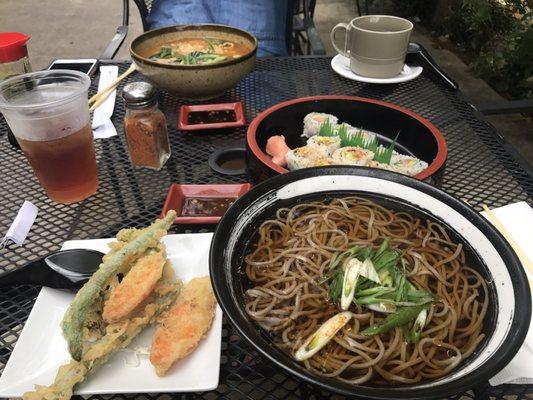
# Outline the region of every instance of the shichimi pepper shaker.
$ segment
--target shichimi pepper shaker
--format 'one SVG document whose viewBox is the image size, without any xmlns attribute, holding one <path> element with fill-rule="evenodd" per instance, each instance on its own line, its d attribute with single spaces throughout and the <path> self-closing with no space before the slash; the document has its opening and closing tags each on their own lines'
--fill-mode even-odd
<svg viewBox="0 0 533 400">
<path fill-rule="evenodd" d="M 156 89 L 152 85 L 146 82 L 133 82 L 128 84 L 124 87 L 122 95 L 126 106 L 126 113 L 124 119 L 124 131 L 128 146 L 131 161 L 134 166 L 139 167 L 144 167 L 158 170 L 163 166 L 170 156 L 170 150 L 165 115 L 157 108 Z"/>
</svg>

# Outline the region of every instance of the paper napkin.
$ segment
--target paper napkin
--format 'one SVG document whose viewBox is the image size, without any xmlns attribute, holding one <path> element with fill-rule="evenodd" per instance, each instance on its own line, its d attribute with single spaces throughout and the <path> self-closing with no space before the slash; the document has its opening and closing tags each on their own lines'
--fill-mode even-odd
<svg viewBox="0 0 533 400">
<path fill-rule="evenodd" d="M 24 201 L 15 218 L 1 242 L 0 241 L 0 246 L 4 246 L 9 240 L 20 246 L 22 245 L 33 224 L 38 213 L 38 209 L 35 205 L 28 201 Z"/>
<path fill-rule="evenodd" d="M 94 110 L 92 123 L 93 135 L 95 139 L 99 139 L 108 138 L 117 135 L 117 132 L 110 118 L 113 114 L 116 97 L 116 90 L 114 90 L 99 107 Z M 98 92 L 99 92 L 109 86 L 118 76 L 118 66 L 100 66 L 100 75 L 98 87 Z"/>
<path fill-rule="evenodd" d="M 520 202 L 491 210 L 508 231 L 511 237 L 523 251 L 529 260 L 533 260 L 533 245 L 531 241 L 533 238 L 533 210 L 526 202 Z M 529 330 L 524 343 L 516 355 L 508 365 L 499 373 L 489 380 L 490 384 L 494 386 L 506 383 L 521 384 L 533 384 L 533 324 L 530 322 Z M 524 269 L 530 280 L 533 280 L 533 275 L 525 266 Z M 486 217 L 485 213 L 482 214 Z"/>
</svg>

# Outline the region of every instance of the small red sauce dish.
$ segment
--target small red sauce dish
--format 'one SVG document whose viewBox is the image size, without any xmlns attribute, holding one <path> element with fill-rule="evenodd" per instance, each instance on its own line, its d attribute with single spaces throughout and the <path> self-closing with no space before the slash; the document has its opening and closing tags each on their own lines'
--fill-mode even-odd
<svg viewBox="0 0 533 400">
<path fill-rule="evenodd" d="M 215 104 L 201 105 L 181 105 L 177 128 L 180 130 L 190 131 L 212 129 L 233 128 L 244 126 L 246 122 L 244 115 L 242 102 L 236 102 L 232 103 Z"/>
<path fill-rule="evenodd" d="M 253 186 L 247 182 L 243 184 L 212 184 L 194 185 L 172 184 L 169 188 L 162 212 L 160 217 L 164 217 L 168 211 L 172 209 L 176 211 L 177 215 L 175 222 L 179 224 L 209 224 L 218 223 L 222 216 L 235 200 L 249 190 Z"/>
</svg>

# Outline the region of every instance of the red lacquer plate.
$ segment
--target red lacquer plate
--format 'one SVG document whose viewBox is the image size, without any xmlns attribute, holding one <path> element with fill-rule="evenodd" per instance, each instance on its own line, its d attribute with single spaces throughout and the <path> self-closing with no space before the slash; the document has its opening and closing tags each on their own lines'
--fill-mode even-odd
<svg viewBox="0 0 533 400">
<path fill-rule="evenodd" d="M 236 102 L 232 103 L 215 104 L 199 105 L 185 105 L 181 106 L 180 111 L 177 128 L 180 130 L 186 130 L 190 131 L 211 129 L 232 128 L 240 127 L 246 124 L 242 103 L 240 102 Z M 235 113 L 235 118 L 230 121 L 217 120 L 217 114 L 225 113 Z M 208 113 L 212 111 L 212 116 L 208 116 L 212 121 L 196 123 L 192 123 L 191 118 L 197 118 L 201 120 L 207 118 L 206 113 Z"/>
<path fill-rule="evenodd" d="M 162 212 L 160 217 L 164 217 L 168 211 L 172 209 L 176 211 L 177 215 L 174 223 L 183 224 L 214 224 L 219 222 L 222 216 L 186 216 L 182 215 L 184 205 L 187 199 L 195 198 L 208 199 L 232 198 L 236 199 L 248 191 L 253 186 L 247 182 L 243 184 L 210 184 L 196 185 L 172 184 L 169 188 Z"/>
</svg>

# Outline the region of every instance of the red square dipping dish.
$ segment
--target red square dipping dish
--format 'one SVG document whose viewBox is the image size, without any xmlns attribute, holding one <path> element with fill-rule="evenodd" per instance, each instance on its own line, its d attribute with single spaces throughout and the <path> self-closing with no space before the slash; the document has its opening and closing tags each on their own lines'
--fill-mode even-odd
<svg viewBox="0 0 533 400">
<path fill-rule="evenodd" d="M 200 105 L 181 105 L 177 129 L 182 130 L 190 131 L 227 128 L 234 128 L 244 126 L 246 122 L 244 115 L 242 102 L 237 102 L 233 103 L 216 104 Z"/>
<path fill-rule="evenodd" d="M 167 197 L 160 217 L 164 217 L 168 211 L 172 209 L 176 211 L 177 215 L 175 222 L 179 224 L 205 224 L 218 223 L 222 216 L 235 200 L 249 190 L 252 185 L 248 183 L 243 184 L 214 184 L 192 185 L 172 184 L 169 189 Z"/>
</svg>

